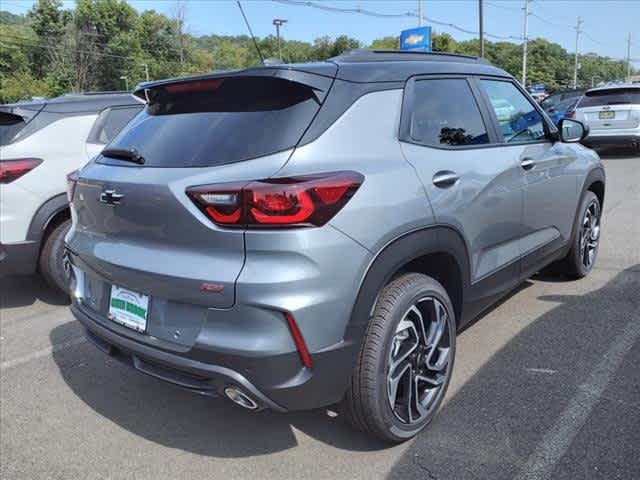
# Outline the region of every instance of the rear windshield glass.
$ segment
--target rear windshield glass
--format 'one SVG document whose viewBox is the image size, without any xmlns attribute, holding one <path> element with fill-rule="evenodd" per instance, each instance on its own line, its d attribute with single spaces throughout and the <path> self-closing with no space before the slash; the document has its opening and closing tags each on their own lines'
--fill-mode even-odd
<svg viewBox="0 0 640 480">
<path fill-rule="evenodd" d="M 10 144 L 14 138 L 24 127 L 27 124 L 21 116 L 3 112 L 0 112 L 0 146 L 4 146 Z"/>
<path fill-rule="evenodd" d="M 635 89 L 631 90 L 614 90 L 590 92 L 585 95 L 580 102 L 579 107 L 593 107 L 609 105 L 640 104 L 640 89 Z"/>
<path fill-rule="evenodd" d="M 145 160 L 144 166 L 167 167 L 191 167 L 212 166 L 241 161 L 278 152 L 295 146 L 317 112 L 319 105 L 312 88 L 298 83 L 272 77 L 238 77 L 233 78 L 206 80 L 170 85 L 148 91 L 148 106 L 126 126 L 107 148 L 128 149 L 134 148 Z M 122 165 L 124 161 L 102 156 L 98 162 Z"/>
</svg>

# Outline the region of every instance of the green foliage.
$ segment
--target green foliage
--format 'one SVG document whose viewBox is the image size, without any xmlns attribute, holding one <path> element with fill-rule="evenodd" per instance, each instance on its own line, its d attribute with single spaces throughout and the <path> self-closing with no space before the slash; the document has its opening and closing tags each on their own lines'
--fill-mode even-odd
<svg viewBox="0 0 640 480">
<path fill-rule="evenodd" d="M 38 96 L 52 96 L 71 91 L 122 89 L 125 85 L 124 76 L 130 87 L 146 79 L 147 69 L 150 80 L 227 69 L 244 68 L 258 64 L 259 59 L 251 38 L 247 35 L 227 36 L 212 35 L 194 36 L 182 32 L 182 20 L 170 18 L 151 9 L 139 13 L 123 0 L 77 0 L 74 10 L 64 10 L 62 0 L 38 0 L 26 15 L 16 15 L 0 10 L 0 103 Z M 277 37 L 271 35 L 257 40 L 264 58 L 281 58 L 289 64 L 330 58 L 363 45 L 358 41 L 345 35 L 333 39 L 327 36 L 308 42 L 281 39 L 279 49 Z M 553 88 L 566 86 L 571 82 L 573 74 L 573 55 L 558 45 L 543 39 L 536 39 L 529 42 L 528 78 L 530 82 L 542 82 Z M 591 54 L 580 55 L 579 83 L 586 85 L 625 77 L 626 63 Z M 485 42 L 486 57 L 490 62 L 520 78 L 522 45 L 507 42 Z M 447 33 L 433 33 L 432 46 L 435 51 L 476 55 L 479 51 L 479 40 L 457 41 Z M 388 36 L 373 41 L 369 49 L 398 49 L 399 36 Z"/>
</svg>

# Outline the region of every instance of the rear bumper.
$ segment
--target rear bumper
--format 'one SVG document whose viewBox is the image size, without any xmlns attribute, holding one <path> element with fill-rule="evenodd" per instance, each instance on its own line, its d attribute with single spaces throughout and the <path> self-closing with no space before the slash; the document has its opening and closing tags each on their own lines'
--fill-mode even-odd
<svg viewBox="0 0 640 480">
<path fill-rule="evenodd" d="M 335 403 L 341 399 L 350 376 L 350 368 L 344 368 L 354 357 L 356 351 L 354 345 L 343 343 L 325 351 L 313 354 L 313 366 L 309 369 L 302 366 L 297 352 L 282 353 L 258 358 L 212 351 L 206 345 L 198 344 L 186 352 L 169 351 L 133 340 L 116 332 L 121 326 L 114 324 L 112 329 L 105 326 L 110 322 L 94 315 L 75 300 L 70 308 L 74 315 L 86 328 L 88 337 L 99 349 L 139 371 L 196 393 L 213 396 L 223 396 L 225 387 L 235 387 L 250 395 L 261 407 L 281 412 L 312 409 Z"/>
<path fill-rule="evenodd" d="M 24 242 L 5 244 L 0 244 L 0 275 L 27 275 L 35 272 L 37 263 L 39 248 L 38 242 L 32 241 L 24 241 Z"/>
</svg>

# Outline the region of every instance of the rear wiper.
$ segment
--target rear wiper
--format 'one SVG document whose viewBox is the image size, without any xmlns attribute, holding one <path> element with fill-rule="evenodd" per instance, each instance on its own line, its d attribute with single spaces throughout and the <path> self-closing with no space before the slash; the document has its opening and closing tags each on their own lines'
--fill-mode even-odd
<svg viewBox="0 0 640 480">
<path fill-rule="evenodd" d="M 145 163 L 144 157 L 134 148 L 125 149 L 115 148 L 107 148 L 101 152 L 103 156 L 133 162 L 141 165 Z"/>
</svg>

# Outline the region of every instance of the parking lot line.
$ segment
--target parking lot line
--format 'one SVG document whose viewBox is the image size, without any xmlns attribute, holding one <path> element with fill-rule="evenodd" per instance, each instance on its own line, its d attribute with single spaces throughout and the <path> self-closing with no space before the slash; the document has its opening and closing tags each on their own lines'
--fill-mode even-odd
<svg viewBox="0 0 640 480">
<path fill-rule="evenodd" d="M 0 363 L 0 370 L 4 370 L 18 366 L 43 357 L 49 356 L 55 352 L 81 344 L 87 341 L 85 337 L 78 337 L 68 341 L 58 344 L 52 345 L 46 348 L 33 352 L 33 353 Z"/>
<path fill-rule="evenodd" d="M 521 480 L 543 480 L 551 478 L 555 465 L 563 456 L 572 443 L 575 437 L 587 420 L 591 412 L 599 401 L 605 389 L 626 355 L 640 337 L 640 318 L 632 318 L 621 332 L 615 339 L 601 361 L 595 368 L 584 383 L 579 386 L 577 391 L 552 428 L 546 432 L 516 479 Z"/>
</svg>

